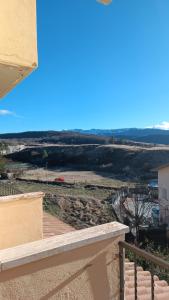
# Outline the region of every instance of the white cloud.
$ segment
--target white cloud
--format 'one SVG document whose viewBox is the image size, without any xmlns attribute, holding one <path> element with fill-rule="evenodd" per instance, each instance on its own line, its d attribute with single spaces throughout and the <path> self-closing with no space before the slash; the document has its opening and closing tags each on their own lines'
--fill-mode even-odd
<svg viewBox="0 0 169 300">
<path fill-rule="evenodd" d="M 8 110 L 7 110 L 3 109 L 5 110 L 0 110 L 0 116 L 13 115 L 14 115 L 14 113 Z"/>
<path fill-rule="evenodd" d="M 161 122 L 160 124 L 157 124 L 152 126 L 146 127 L 149 128 L 158 129 L 165 130 L 169 130 L 169 122 L 165 121 Z"/>
</svg>

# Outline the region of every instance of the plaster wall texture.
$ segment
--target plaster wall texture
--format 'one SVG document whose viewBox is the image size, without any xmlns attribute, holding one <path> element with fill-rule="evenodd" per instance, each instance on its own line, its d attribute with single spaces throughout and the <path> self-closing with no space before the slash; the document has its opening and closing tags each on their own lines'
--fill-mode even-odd
<svg viewBox="0 0 169 300">
<path fill-rule="evenodd" d="M 22 244 L 42 239 L 43 217 L 42 205 L 43 193 L 30 193 L 28 194 L 18 195 L 14 196 L 0 197 L 0 249 L 12 247 Z"/>
<path fill-rule="evenodd" d="M 119 251 L 118 242 L 124 239 L 124 233 L 122 235 L 98 242 L 72 250 L 64 252 L 39 260 L 24 265 L 0 272 L 0 299 L 5 300 L 17 299 L 32 300 L 93 300 L 119 300 Z"/>
<path fill-rule="evenodd" d="M 24 78 L 36 68 L 38 63 L 37 54 L 37 40 L 36 17 L 36 0 L 0 0 L 0 67 L 0 97 L 2 97 L 8 92 Z"/>
<path fill-rule="evenodd" d="M 166 167 L 159 169 L 158 174 L 158 178 L 159 196 L 160 214 L 160 223 L 163 224 L 165 223 L 169 225 L 169 166 L 166 166 Z"/>
</svg>

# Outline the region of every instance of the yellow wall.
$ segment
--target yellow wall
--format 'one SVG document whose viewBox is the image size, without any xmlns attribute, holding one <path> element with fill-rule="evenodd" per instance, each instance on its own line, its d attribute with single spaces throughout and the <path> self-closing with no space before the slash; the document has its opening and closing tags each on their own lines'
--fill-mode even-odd
<svg viewBox="0 0 169 300">
<path fill-rule="evenodd" d="M 0 249 L 11 247 L 21 244 L 31 242 L 42 238 L 42 203 L 43 193 L 31 193 L 29 194 L 20 195 L 4 197 L 0 197 Z"/>
<path fill-rule="evenodd" d="M 33 70 L 37 65 L 37 53 L 36 18 L 36 0 L 0 0 L 0 97 L 4 96 L 4 95 Z"/>
<path fill-rule="evenodd" d="M 124 239 L 124 235 L 112 238 L 73 250 L 64 253 L 56 254 L 50 257 L 12 269 L 0 272 L 0 299 L 5 300 L 17 299 L 32 300 L 114 300 L 119 300 L 119 252 L 118 241 Z"/>
</svg>

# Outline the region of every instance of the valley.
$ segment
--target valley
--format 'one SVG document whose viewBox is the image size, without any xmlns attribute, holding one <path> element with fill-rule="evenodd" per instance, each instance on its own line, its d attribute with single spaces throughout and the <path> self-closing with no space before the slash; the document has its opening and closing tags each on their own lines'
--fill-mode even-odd
<svg viewBox="0 0 169 300">
<path fill-rule="evenodd" d="M 70 132 L 33 132 L 31 133 L 15 134 L 5 135 L 5 139 L 1 139 L 1 143 L 5 143 L 11 150 L 5 153 L 7 178 L 0 181 L 0 192 L 3 196 L 6 190 L 15 193 L 24 193 L 40 191 L 45 192 L 44 205 L 44 209 L 54 215 L 56 215 L 62 220 L 78 229 L 108 222 L 117 219 L 111 207 L 112 199 L 120 192 L 129 189 L 137 188 L 141 187 L 146 192 L 149 181 L 157 178 L 157 170 L 158 166 L 169 162 L 169 146 L 164 145 L 135 142 L 128 140 L 122 141 L 103 136 L 88 135 Z"/>
</svg>

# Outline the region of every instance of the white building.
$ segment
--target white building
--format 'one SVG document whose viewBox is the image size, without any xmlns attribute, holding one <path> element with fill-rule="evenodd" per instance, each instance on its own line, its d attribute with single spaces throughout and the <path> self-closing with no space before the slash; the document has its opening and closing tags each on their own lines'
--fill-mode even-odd
<svg viewBox="0 0 169 300">
<path fill-rule="evenodd" d="M 167 224 L 169 228 L 169 164 L 165 164 L 167 165 L 163 165 L 158 168 L 158 178 L 159 196 L 160 215 L 160 224 Z"/>
</svg>

